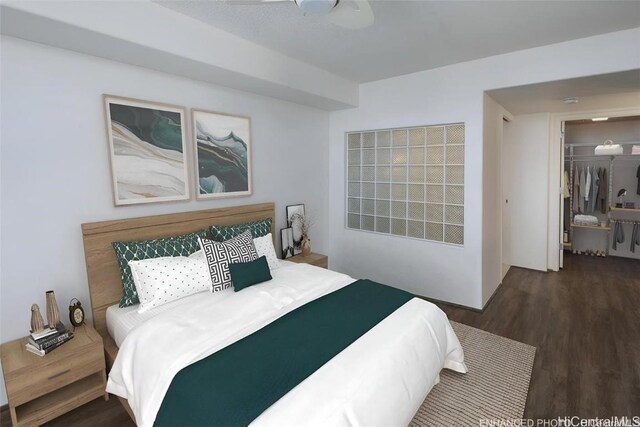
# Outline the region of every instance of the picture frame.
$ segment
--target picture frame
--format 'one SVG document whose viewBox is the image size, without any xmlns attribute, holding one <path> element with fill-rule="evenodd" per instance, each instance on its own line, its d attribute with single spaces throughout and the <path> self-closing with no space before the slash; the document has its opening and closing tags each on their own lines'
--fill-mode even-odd
<svg viewBox="0 0 640 427">
<path fill-rule="evenodd" d="M 195 160 L 195 175 L 196 197 L 199 200 L 248 196 L 252 195 L 251 122 L 249 117 L 196 109 L 192 109 L 192 123 L 193 127 L 192 144 Z"/>
<path fill-rule="evenodd" d="M 293 233 L 291 227 L 287 228 L 281 229 L 281 257 L 283 260 L 288 258 L 294 256 Z"/>
<path fill-rule="evenodd" d="M 297 204 L 295 205 L 290 205 L 286 206 L 287 223 L 288 227 L 292 229 L 293 238 L 294 254 L 296 255 L 302 253 L 302 232 L 300 228 L 299 224 L 294 224 L 291 217 L 295 214 L 305 215 L 305 204 Z"/>
<path fill-rule="evenodd" d="M 103 97 L 114 205 L 119 206 L 148 203 L 178 201 L 190 199 L 187 148 L 187 124 L 185 120 L 186 111 L 183 107 L 104 94 Z"/>
</svg>

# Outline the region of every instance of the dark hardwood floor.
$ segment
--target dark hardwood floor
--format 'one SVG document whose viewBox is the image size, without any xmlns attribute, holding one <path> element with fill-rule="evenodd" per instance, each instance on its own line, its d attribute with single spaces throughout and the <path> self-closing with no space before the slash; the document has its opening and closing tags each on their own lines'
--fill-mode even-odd
<svg viewBox="0 0 640 427">
<path fill-rule="evenodd" d="M 513 267 L 506 276 L 503 284 L 483 313 L 439 304 L 451 319 L 499 335 L 532 345 L 537 349 L 525 414 L 527 418 L 552 418 L 575 415 L 585 418 L 640 415 L 640 261 L 612 257 L 602 258 L 568 255 L 565 259 L 565 268 L 560 273 L 542 273 Z M 47 424 L 47 426 L 134 426 L 116 397 L 112 397 L 108 402 L 98 399 Z M 0 425 L 7 426 L 11 424 L 8 411 L 4 409 L 0 415 Z"/>
<path fill-rule="evenodd" d="M 451 319 L 499 335 L 529 344 L 537 348 L 525 414 L 527 418 L 552 418 L 577 415 L 584 418 L 640 415 L 640 261 L 613 257 L 601 258 L 576 255 L 567 255 L 564 268 L 560 273 L 542 273 L 511 267 L 502 285 L 484 312 L 480 313 L 439 304 Z"/>
</svg>

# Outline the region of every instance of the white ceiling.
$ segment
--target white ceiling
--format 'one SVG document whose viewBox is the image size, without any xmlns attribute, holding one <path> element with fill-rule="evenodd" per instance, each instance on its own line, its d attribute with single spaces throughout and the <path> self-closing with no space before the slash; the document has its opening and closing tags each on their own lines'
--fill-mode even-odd
<svg viewBox="0 0 640 427">
<path fill-rule="evenodd" d="M 605 74 L 508 88 L 486 91 L 489 95 L 511 113 L 516 115 L 543 112 L 564 112 L 603 109 L 609 100 L 612 101 L 612 105 L 621 104 L 629 104 L 640 108 L 640 70 L 631 70 L 629 71 Z M 578 97 L 580 101 L 576 104 L 565 104 L 563 100 L 570 97 Z"/>
<path fill-rule="evenodd" d="M 304 16 L 294 3 L 234 4 L 228 1 L 172 0 L 153 0 L 159 4 L 213 26 L 357 82 L 366 82 L 499 54 L 636 27 L 640 27 L 640 1 L 443 1 L 369 0 L 375 15 L 375 25 L 359 30 L 348 30 L 330 23 L 322 17 Z"/>
</svg>

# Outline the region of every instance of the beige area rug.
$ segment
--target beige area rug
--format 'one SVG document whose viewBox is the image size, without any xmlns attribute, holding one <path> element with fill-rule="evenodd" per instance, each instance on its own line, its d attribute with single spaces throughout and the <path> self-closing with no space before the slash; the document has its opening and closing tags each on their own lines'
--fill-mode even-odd
<svg viewBox="0 0 640 427">
<path fill-rule="evenodd" d="M 482 419 L 518 419 L 523 417 L 536 349 L 526 344 L 492 334 L 455 322 L 450 322 L 460 341 L 465 354 L 465 362 L 469 370 L 468 374 L 460 374 L 444 368 L 440 374 L 440 383 L 433 388 L 410 423 L 410 427 L 441 426 L 479 426 Z"/>
</svg>

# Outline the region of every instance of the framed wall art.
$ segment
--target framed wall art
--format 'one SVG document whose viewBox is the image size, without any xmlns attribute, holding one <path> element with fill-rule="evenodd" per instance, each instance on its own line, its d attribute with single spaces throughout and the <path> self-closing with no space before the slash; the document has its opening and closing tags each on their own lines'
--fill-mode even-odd
<svg viewBox="0 0 640 427">
<path fill-rule="evenodd" d="M 287 224 L 292 230 L 294 253 L 296 255 L 302 253 L 302 239 L 303 235 L 301 227 L 299 221 L 293 221 L 292 218 L 296 213 L 302 216 L 305 216 L 305 204 L 298 204 L 296 205 L 292 205 L 286 206 Z"/>
<path fill-rule="evenodd" d="M 190 198 L 188 179 L 187 160 L 185 153 L 186 131 L 185 110 L 180 107 L 146 101 L 104 95 L 105 112 L 115 206 L 145 203 L 185 200 Z"/>
<path fill-rule="evenodd" d="M 252 195 L 250 118 L 193 109 L 192 112 L 194 135 L 193 135 L 196 158 L 196 173 L 197 199 L 203 199 L 244 196 Z"/>
<path fill-rule="evenodd" d="M 281 258 L 284 259 L 294 256 L 293 232 L 292 228 L 285 228 L 281 230 Z"/>
</svg>

